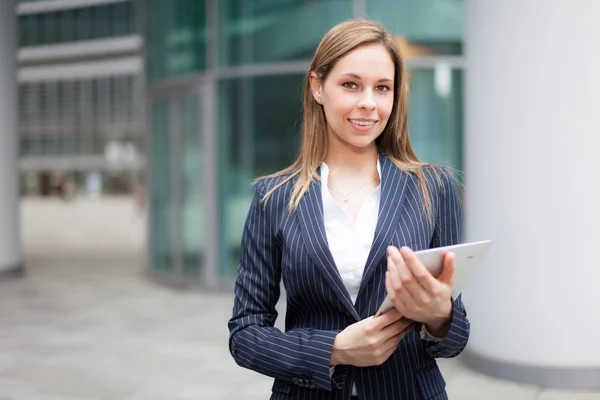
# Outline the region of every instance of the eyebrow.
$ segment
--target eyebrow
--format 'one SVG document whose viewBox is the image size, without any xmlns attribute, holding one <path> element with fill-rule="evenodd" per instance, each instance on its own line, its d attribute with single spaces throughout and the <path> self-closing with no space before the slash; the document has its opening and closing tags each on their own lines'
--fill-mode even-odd
<svg viewBox="0 0 600 400">
<path fill-rule="evenodd" d="M 360 76 L 354 73 L 345 73 L 340 75 L 345 76 L 353 78 L 360 80 L 362 79 Z M 393 82 L 393 79 L 387 78 L 382 78 L 378 80 L 377 83 L 386 82 Z"/>
</svg>

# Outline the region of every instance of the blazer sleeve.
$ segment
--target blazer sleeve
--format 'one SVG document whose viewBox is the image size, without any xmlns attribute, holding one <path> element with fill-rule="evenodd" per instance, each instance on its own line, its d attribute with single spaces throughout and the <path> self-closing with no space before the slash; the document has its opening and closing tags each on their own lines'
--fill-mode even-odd
<svg viewBox="0 0 600 400">
<path fill-rule="evenodd" d="M 457 244 L 461 242 L 462 211 L 456 183 L 448 170 L 443 169 L 439 172 L 441 183 L 437 191 L 436 219 L 433 239 L 430 246 L 432 248 Z M 443 358 L 450 358 L 455 357 L 461 353 L 467 344 L 470 332 L 470 324 L 460 294 L 453 302 L 452 320 L 450 328 L 446 336 L 442 339 L 428 337 L 424 339 L 428 352 L 432 357 Z"/>
<path fill-rule="evenodd" d="M 238 266 L 238 276 L 235 283 L 233 314 L 228 324 L 230 333 L 229 340 L 230 352 L 237 364 L 273 378 L 289 381 L 296 385 L 325 390 L 331 390 L 332 384 L 329 367 L 333 344 L 337 331 L 327 331 L 312 329 L 293 329 L 284 333 L 273 326 L 277 317 L 276 304 L 280 295 L 281 263 L 281 248 L 273 232 L 270 215 L 275 206 L 275 195 L 268 200 L 266 207 L 261 200 L 263 191 L 259 182 L 242 234 L 241 257 Z"/>
</svg>

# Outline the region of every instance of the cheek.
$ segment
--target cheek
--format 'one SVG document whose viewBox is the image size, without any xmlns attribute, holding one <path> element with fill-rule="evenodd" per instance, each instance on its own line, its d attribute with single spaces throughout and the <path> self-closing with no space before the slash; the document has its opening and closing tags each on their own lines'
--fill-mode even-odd
<svg viewBox="0 0 600 400">
<path fill-rule="evenodd" d="M 331 122 L 337 121 L 345 119 L 354 108 L 355 104 L 352 100 L 347 97 L 341 96 L 336 97 L 330 100 L 325 108 L 326 118 Z"/>
<path fill-rule="evenodd" d="M 379 112 L 382 119 L 387 120 L 389 117 L 392 111 L 393 105 L 393 98 L 389 98 L 391 99 L 386 99 L 381 102 L 378 106 Z"/>
</svg>

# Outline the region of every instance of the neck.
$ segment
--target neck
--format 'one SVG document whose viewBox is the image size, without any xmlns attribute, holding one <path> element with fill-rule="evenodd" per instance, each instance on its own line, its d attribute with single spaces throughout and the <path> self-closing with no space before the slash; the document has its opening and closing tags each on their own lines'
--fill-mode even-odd
<svg viewBox="0 0 600 400">
<path fill-rule="evenodd" d="M 325 162 L 331 170 L 343 175 L 353 175 L 355 176 L 364 174 L 368 175 L 372 175 L 376 170 L 378 155 L 378 151 L 375 143 L 363 148 L 359 148 L 348 146 L 338 146 L 331 142 L 325 157 Z"/>
</svg>

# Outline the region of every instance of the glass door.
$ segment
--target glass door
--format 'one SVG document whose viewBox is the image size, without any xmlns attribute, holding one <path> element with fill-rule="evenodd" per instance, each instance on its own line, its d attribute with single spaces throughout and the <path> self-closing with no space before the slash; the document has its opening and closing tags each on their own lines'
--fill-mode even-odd
<svg viewBox="0 0 600 400">
<path fill-rule="evenodd" d="M 201 282 L 204 267 L 206 235 L 206 221 L 203 166 L 205 162 L 202 129 L 203 97 L 200 88 L 189 90 L 164 93 L 152 99 L 149 107 L 151 126 L 149 149 L 150 199 L 149 243 L 151 268 L 155 274 L 170 281 L 185 284 L 197 284 Z"/>
</svg>

